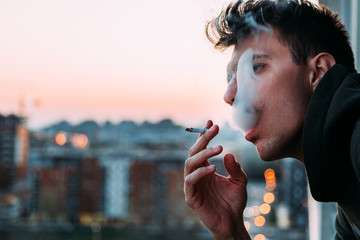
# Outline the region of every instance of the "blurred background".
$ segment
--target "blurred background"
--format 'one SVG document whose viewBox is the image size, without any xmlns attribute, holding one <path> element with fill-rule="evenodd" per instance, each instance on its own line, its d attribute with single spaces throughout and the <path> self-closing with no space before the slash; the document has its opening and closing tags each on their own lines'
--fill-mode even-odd
<svg viewBox="0 0 360 240">
<path fill-rule="evenodd" d="M 183 165 L 190 147 L 196 140 L 196 134 L 185 133 L 184 127 L 199 127 L 209 119 L 220 125 L 220 135 L 210 143 L 224 145 L 224 153 L 232 152 L 242 164 L 249 178 L 248 203 L 244 213 L 246 226 L 254 240 L 275 239 L 331 239 L 334 233 L 333 224 L 337 205 L 316 203 L 308 194 L 306 176 L 302 164 L 292 159 L 284 159 L 270 163 L 261 162 L 253 146 L 245 141 L 241 133 L 233 127 L 230 108 L 221 100 L 226 87 L 226 66 L 232 51 L 218 52 L 207 40 L 204 31 L 206 22 L 216 16 L 230 1 L 220 0 L 145 1 L 117 0 L 100 1 L 96 0 L 35 0 L 31 1 L 19 0 L 10 1 L 0 0 L 0 239 L 99 239 L 103 240 L 122 239 L 211 239 L 210 235 L 185 203 L 183 193 Z M 320 2 L 338 12 L 349 31 L 358 70 L 360 41 L 359 13 L 360 3 L 356 0 L 325 0 Z M 222 164 L 222 155 L 211 160 L 217 167 L 218 173 L 227 175 Z"/>
</svg>

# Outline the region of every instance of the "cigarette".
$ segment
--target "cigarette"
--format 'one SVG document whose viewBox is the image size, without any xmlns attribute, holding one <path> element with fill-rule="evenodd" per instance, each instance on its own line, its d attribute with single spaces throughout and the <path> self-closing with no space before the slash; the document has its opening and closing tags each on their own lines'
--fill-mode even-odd
<svg viewBox="0 0 360 240">
<path fill-rule="evenodd" d="M 198 133 L 204 133 L 210 129 L 202 128 L 186 128 L 185 130 L 189 132 Z"/>
</svg>

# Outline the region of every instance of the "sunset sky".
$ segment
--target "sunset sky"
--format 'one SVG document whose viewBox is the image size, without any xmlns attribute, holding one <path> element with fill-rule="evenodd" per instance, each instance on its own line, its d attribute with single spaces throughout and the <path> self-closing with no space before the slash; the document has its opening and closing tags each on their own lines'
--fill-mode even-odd
<svg viewBox="0 0 360 240">
<path fill-rule="evenodd" d="M 226 67 L 231 51 L 222 53 L 214 49 L 204 35 L 204 26 L 206 21 L 217 15 L 228 0 L 183 0 L 179 1 L 159 0 L 150 1 L 142 0 L 75 0 L 14 0 L 0 2 L 0 113 L 4 115 L 14 113 L 28 116 L 28 124 L 32 129 L 65 119 L 75 123 L 92 118 L 102 124 L 106 119 L 115 122 L 130 119 L 140 122 L 145 120 L 156 121 L 166 118 L 173 118 L 177 123 L 198 125 L 210 118 L 220 123 L 230 119 L 231 112 L 222 99 L 226 86 Z"/>
</svg>

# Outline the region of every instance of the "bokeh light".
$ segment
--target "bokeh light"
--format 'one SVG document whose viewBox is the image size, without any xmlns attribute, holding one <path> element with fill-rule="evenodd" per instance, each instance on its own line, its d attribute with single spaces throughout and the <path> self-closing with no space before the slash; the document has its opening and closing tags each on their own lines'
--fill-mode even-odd
<svg viewBox="0 0 360 240">
<path fill-rule="evenodd" d="M 269 192 L 267 192 L 264 196 L 263 198 L 264 202 L 269 204 L 273 202 L 275 199 L 275 197 L 273 193 Z"/>
<path fill-rule="evenodd" d="M 270 191 L 274 191 L 276 187 L 276 181 L 272 182 L 266 182 L 266 190 Z"/>
<path fill-rule="evenodd" d="M 245 218 L 246 217 L 249 218 L 253 216 L 254 215 L 254 211 L 252 207 L 246 207 L 244 210 L 243 214 Z"/>
<path fill-rule="evenodd" d="M 55 139 L 56 145 L 57 143 L 60 147 L 61 146 L 65 145 L 67 140 L 66 141 L 66 137 L 65 133 L 61 132 L 60 132 L 56 134 Z"/>
<path fill-rule="evenodd" d="M 257 234 L 254 238 L 254 240 L 264 240 L 267 238 L 262 234 Z"/>
<path fill-rule="evenodd" d="M 270 180 L 275 180 L 275 172 L 274 170 L 269 168 L 270 169 L 265 170 L 264 174 L 265 178 L 268 182 L 268 180 L 272 181 Z"/>
<path fill-rule="evenodd" d="M 264 175 L 266 183 L 266 189 L 269 191 L 274 191 L 274 190 L 276 187 L 276 180 L 275 171 L 273 169 L 269 168 L 270 169 L 265 170 Z"/>
<path fill-rule="evenodd" d="M 82 149 L 86 147 L 88 143 L 88 139 L 86 135 L 82 134 L 73 134 L 70 139 L 71 144 L 75 147 L 78 148 Z"/>
<path fill-rule="evenodd" d="M 246 230 L 249 231 L 251 226 L 249 222 L 248 221 L 244 221 L 244 225 Z"/>
<path fill-rule="evenodd" d="M 259 227 L 263 226 L 265 223 L 265 218 L 262 216 L 257 216 L 256 218 L 255 216 L 254 223 L 255 225 Z"/>
<path fill-rule="evenodd" d="M 257 216 L 260 215 L 260 211 L 259 206 L 254 206 L 252 207 L 253 211 L 253 216 Z"/>
<path fill-rule="evenodd" d="M 260 210 L 261 214 L 265 214 L 264 215 L 269 213 L 271 210 L 271 206 L 269 204 L 265 203 L 260 206 Z"/>
</svg>

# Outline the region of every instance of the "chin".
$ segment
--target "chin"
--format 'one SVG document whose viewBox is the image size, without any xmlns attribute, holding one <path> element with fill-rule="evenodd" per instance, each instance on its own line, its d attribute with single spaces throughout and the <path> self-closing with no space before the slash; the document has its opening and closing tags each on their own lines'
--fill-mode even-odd
<svg viewBox="0 0 360 240">
<path fill-rule="evenodd" d="M 271 151 L 262 151 L 257 148 L 257 153 L 261 160 L 268 162 L 285 158 L 293 158 L 298 160 L 303 161 L 301 155 L 296 154 L 295 152 L 291 153 L 285 153 L 281 151 L 275 151 L 274 149 Z"/>
<path fill-rule="evenodd" d="M 280 159 L 280 157 L 275 157 L 270 155 L 262 154 L 261 155 L 258 151 L 258 156 L 259 156 L 261 160 L 268 162 Z"/>
<path fill-rule="evenodd" d="M 293 137 L 289 137 L 289 133 L 288 135 L 282 134 L 284 135 L 279 135 L 275 137 L 266 139 L 265 138 L 261 139 L 257 139 L 254 143 L 259 157 L 264 161 L 272 161 L 289 157 L 299 159 L 298 157 L 302 154 L 301 134 L 293 135 Z"/>
<path fill-rule="evenodd" d="M 272 161 L 280 159 L 287 157 L 288 156 L 285 156 L 275 149 L 266 149 L 256 146 L 257 153 L 261 160 L 262 159 L 264 161 L 269 162 L 267 161 Z"/>
</svg>

